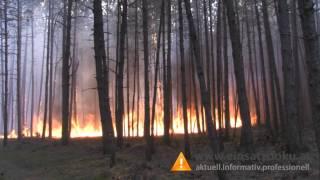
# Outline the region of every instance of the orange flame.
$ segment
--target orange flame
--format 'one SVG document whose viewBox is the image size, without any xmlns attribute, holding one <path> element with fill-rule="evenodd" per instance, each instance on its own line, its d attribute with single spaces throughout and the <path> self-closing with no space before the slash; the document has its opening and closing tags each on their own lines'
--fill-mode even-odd
<svg viewBox="0 0 320 180">
<path fill-rule="evenodd" d="M 70 138 L 93 137 L 98 137 L 102 136 L 102 132 L 100 122 L 93 114 L 88 114 L 80 121 L 72 118 Z M 139 131 L 137 128 L 137 112 L 130 112 L 124 115 L 123 133 L 125 137 L 129 136 L 140 137 L 144 135 L 144 130 L 143 113 L 140 112 L 141 116 L 139 120 Z M 184 134 L 184 129 L 183 118 L 181 109 L 179 109 L 173 116 L 170 133 L 175 134 Z M 154 131 L 154 136 L 161 136 L 164 134 L 163 123 L 163 111 L 159 103 L 155 112 Z M 188 129 L 189 133 L 198 133 L 199 131 L 197 124 L 197 119 L 193 109 L 188 109 Z M 58 118 L 54 118 L 52 124 L 52 138 L 60 138 L 62 134 L 62 127 L 61 122 Z M 38 119 L 34 124 L 33 137 L 39 137 L 42 135 L 43 121 L 37 118 L 34 119 Z M 239 116 L 236 121 L 235 116 L 231 116 L 230 121 L 231 128 L 236 128 L 241 127 L 241 120 Z M 22 132 L 24 137 L 30 137 L 30 128 L 25 127 Z M 17 134 L 15 130 L 13 130 L 8 134 L 8 138 L 17 138 Z M 200 113 L 198 117 L 201 131 L 207 127 L 202 127 L 202 118 Z M 256 116 L 251 117 L 253 124 L 256 124 Z M 219 123 L 220 122 L 216 121 L 216 128 L 219 129 Z M 48 126 L 47 124 L 46 132 L 46 136 L 48 136 Z M 222 127 L 224 128 L 224 119 Z M 0 135 L 0 138 L 3 138 L 3 135 Z M 129 128 L 129 134 L 128 136 L 128 126 Z M 113 125 L 115 130 L 115 123 L 114 125 Z M 115 132 L 115 137 L 116 135 L 116 129 Z"/>
</svg>

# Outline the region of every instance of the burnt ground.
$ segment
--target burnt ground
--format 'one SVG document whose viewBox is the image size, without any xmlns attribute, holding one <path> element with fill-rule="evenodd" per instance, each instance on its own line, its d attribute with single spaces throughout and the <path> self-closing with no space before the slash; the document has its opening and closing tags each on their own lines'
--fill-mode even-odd
<svg viewBox="0 0 320 180">
<path fill-rule="evenodd" d="M 170 170 L 178 155 L 183 149 L 183 140 L 182 136 L 175 136 L 170 146 L 163 145 L 160 138 L 156 139 L 156 152 L 151 162 L 146 162 L 145 159 L 143 139 L 127 139 L 123 148 L 118 150 L 115 167 L 109 168 L 109 159 L 101 153 L 101 143 L 99 138 L 73 139 L 69 146 L 62 146 L 58 140 L 44 141 L 40 139 L 24 139 L 21 143 L 10 139 L 9 144 L 6 148 L 0 147 L 0 180 L 60 180 L 81 179 L 86 180 L 97 179 L 144 179 L 148 180 L 165 179 L 217 179 L 215 175 L 214 171 L 195 171 L 197 165 L 202 164 L 212 165 L 211 154 L 206 137 L 196 136 L 191 136 L 191 148 L 192 156 L 190 164 L 194 171 L 190 172 L 171 173 Z M 270 160 L 248 161 L 243 162 L 238 160 L 228 161 L 224 161 L 224 163 L 240 164 L 290 164 L 296 165 L 306 163 L 310 164 L 310 171 L 226 171 L 228 179 L 243 179 L 248 180 L 253 179 L 272 180 L 270 179 L 289 180 L 293 179 L 302 180 L 309 180 L 318 179 L 319 173 L 319 159 L 315 144 L 313 140 L 313 132 L 306 130 L 303 140 L 306 147 L 297 155 L 297 159 L 292 160 L 274 159 Z M 260 128 L 254 128 L 256 146 L 255 153 L 279 153 L 283 152 L 284 146 L 281 141 L 275 142 L 270 142 L 264 134 L 264 130 Z M 238 145 L 239 140 L 235 139 L 225 144 L 224 154 L 228 154 L 239 152 Z"/>
</svg>

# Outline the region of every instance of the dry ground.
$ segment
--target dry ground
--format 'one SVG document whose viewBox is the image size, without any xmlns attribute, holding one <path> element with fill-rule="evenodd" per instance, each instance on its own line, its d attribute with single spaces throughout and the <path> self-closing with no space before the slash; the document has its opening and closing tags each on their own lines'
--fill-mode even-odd
<svg viewBox="0 0 320 180">
<path fill-rule="evenodd" d="M 81 179 L 85 180 L 98 179 L 119 179 L 123 180 L 140 179 L 152 180 L 173 179 L 217 179 L 213 171 L 195 171 L 197 164 L 213 164 L 211 157 L 211 152 L 205 137 L 195 136 L 191 137 L 191 147 L 193 158 L 189 161 L 194 171 L 185 173 L 172 173 L 170 170 L 179 152 L 183 150 L 183 138 L 179 136 L 175 136 L 170 146 L 163 145 L 160 139 L 156 139 L 156 152 L 151 162 L 145 162 L 143 139 L 136 139 L 126 140 L 125 145 L 122 149 L 118 151 L 116 159 L 117 163 L 115 167 L 109 169 L 108 162 L 108 158 L 101 153 L 101 143 L 99 139 L 73 139 L 69 146 L 62 146 L 58 140 L 47 141 L 43 141 L 39 139 L 25 139 L 19 143 L 15 140 L 10 140 L 7 148 L 0 147 L 0 180 L 64 180 Z M 312 131 L 308 131 L 304 136 L 304 140 L 306 147 L 304 151 L 297 156 L 302 160 L 291 162 L 285 162 L 281 160 L 269 162 L 250 162 L 263 164 L 266 163 L 272 164 L 276 163 L 289 164 L 293 164 L 310 163 L 311 171 L 296 171 L 292 172 L 286 171 L 269 171 L 265 172 L 255 171 L 227 171 L 228 179 L 260 179 L 269 180 L 273 179 L 284 180 L 289 180 L 293 179 L 302 180 L 309 180 L 318 179 L 319 171 L 319 159 L 313 139 Z M 255 129 L 256 153 L 278 153 L 282 151 L 283 147 L 282 143 L 270 143 L 263 134 L 263 129 Z M 225 144 L 225 154 L 238 152 L 237 139 Z M 239 164 L 240 162 L 233 161 L 234 164 Z"/>
</svg>

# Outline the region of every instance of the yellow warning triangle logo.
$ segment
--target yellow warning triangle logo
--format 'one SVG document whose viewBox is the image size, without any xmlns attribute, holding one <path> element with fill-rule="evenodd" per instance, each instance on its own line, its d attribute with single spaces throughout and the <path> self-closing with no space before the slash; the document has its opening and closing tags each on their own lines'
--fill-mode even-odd
<svg viewBox="0 0 320 180">
<path fill-rule="evenodd" d="M 190 171 L 192 170 L 190 166 L 183 153 L 181 151 L 180 153 L 172 168 L 171 167 L 171 171 Z"/>
</svg>

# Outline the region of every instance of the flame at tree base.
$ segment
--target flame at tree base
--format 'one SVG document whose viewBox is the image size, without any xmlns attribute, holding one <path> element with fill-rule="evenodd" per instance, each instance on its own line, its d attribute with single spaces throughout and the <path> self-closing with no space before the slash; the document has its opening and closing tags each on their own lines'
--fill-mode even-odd
<svg viewBox="0 0 320 180">
<path fill-rule="evenodd" d="M 79 120 L 72 119 L 70 137 L 73 138 L 98 137 L 102 137 L 102 131 L 100 122 L 99 118 L 97 118 L 92 114 L 87 114 L 81 121 Z M 136 113 L 130 113 L 124 116 L 123 127 L 123 133 L 124 137 L 142 137 L 144 133 L 143 121 L 140 117 L 139 123 L 136 122 Z M 183 122 L 182 113 L 178 112 L 173 118 L 170 130 L 170 134 L 184 134 L 184 126 Z M 154 122 L 154 136 L 161 136 L 164 134 L 163 123 L 163 112 L 156 112 L 156 116 Z M 196 134 L 199 132 L 197 123 L 197 119 L 193 112 L 188 111 L 188 132 L 191 134 Z M 62 128 L 61 121 L 53 117 L 52 124 L 52 138 L 61 138 L 62 134 Z M 33 132 L 33 137 L 42 137 L 43 127 L 43 121 L 37 118 L 34 118 L 38 120 L 34 123 Z M 230 120 L 230 124 L 231 128 L 237 128 L 241 127 L 241 120 L 239 116 L 236 120 L 234 116 L 231 116 Z M 24 127 L 22 133 L 24 137 L 30 137 L 30 128 Z M 12 139 L 17 138 L 17 134 L 16 130 L 12 130 L 12 131 L 8 133 L 8 138 Z M 204 128 L 205 132 L 207 127 L 202 127 L 202 116 L 198 117 L 199 121 L 199 125 L 202 133 Z M 256 124 L 256 116 L 252 116 L 251 119 L 253 125 Z M 48 124 L 47 123 L 46 130 L 46 138 L 49 134 Z M 219 129 L 219 123 L 220 122 L 216 121 L 216 129 Z M 113 122 L 115 136 L 117 136 L 115 128 L 115 123 Z M 224 119 L 222 123 L 222 128 L 224 128 Z M 1 133 L 0 138 L 4 138 Z"/>
</svg>

